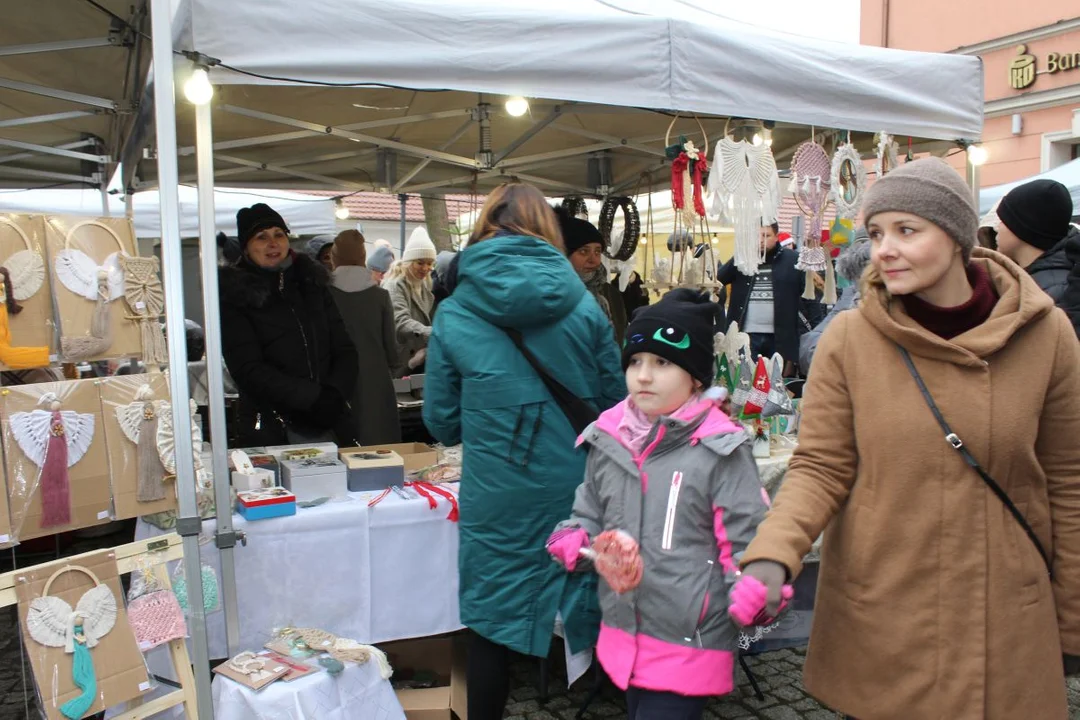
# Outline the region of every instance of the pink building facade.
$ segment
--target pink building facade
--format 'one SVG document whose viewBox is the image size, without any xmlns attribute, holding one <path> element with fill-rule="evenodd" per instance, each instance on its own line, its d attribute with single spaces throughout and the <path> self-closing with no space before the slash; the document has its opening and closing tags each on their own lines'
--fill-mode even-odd
<svg viewBox="0 0 1080 720">
<path fill-rule="evenodd" d="M 984 68 L 985 121 L 982 142 L 990 156 L 980 173 L 980 185 L 985 187 L 1018 180 L 1056 167 L 1080 156 L 1080 4 L 1058 0 L 861 0 L 861 43 L 915 51 L 963 53 L 981 57 Z"/>
</svg>

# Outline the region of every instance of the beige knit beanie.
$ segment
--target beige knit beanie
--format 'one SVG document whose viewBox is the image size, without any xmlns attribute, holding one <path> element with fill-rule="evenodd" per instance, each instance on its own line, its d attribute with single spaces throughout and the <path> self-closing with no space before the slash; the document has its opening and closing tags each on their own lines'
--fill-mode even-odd
<svg viewBox="0 0 1080 720">
<path fill-rule="evenodd" d="M 927 157 L 899 166 L 871 185 L 862 204 L 863 223 L 869 225 L 874 215 L 885 212 L 909 212 L 927 220 L 942 228 L 961 248 L 964 262 L 967 263 L 976 244 L 979 219 L 972 191 L 962 177 L 941 158 Z"/>
</svg>

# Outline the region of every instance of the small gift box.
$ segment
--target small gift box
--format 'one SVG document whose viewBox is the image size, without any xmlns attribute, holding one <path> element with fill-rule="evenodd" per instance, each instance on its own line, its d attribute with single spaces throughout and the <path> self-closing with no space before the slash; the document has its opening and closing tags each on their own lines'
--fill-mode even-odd
<svg viewBox="0 0 1080 720">
<path fill-rule="evenodd" d="M 296 496 L 284 488 L 274 487 L 269 489 L 249 492 L 238 492 L 237 497 L 237 508 L 242 517 L 249 521 L 296 515 Z"/>
<path fill-rule="evenodd" d="M 296 495 L 298 502 L 309 502 L 321 499 L 345 495 L 348 491 L 346 466 L 334 456 L 321 455 L 313 458 L 290 460 L 282 459 L 282 481 L 284 486 Z"/>
<path fill-rule="evenodd" d="M 262 467 L 256 468 L 249 457 L 243 450 L 234 450 L 231 454 L 231 464 L 234 469 L 231 475 L 232 484 L 237 492 L 245 492 L 256 491 L 273 487 L 276 483 L 276 478 L 273 471 Z"/>
<path fill-rule="evenodd" d="M 395 485 L 403 486 L 405 476 L 404 459 L 396 452 L 389 450 L 357 450 L 340 453 L 347 468 L 347 482 L 349 492 L 380 491 Z"/>
</svg>

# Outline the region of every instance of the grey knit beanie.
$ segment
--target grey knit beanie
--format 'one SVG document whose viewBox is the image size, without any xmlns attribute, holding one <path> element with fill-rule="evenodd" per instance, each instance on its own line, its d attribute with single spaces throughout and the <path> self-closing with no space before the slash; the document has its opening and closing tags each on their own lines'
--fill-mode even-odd
<svg viewBox="0 0 1080 720">
<path fill-rule="evenodd" d="M 967 263 L 976 244 L 979 220 L 971 189 L 960 175 L 941 158 L 927 157 L 900 166 L 872 184 L 862 204 L 863 221 L 868 226 L 874 215 L 885 212 L 909 212 L 927 220 L 942 228 L 961 248 L 964 262 Z"/>
</svg>

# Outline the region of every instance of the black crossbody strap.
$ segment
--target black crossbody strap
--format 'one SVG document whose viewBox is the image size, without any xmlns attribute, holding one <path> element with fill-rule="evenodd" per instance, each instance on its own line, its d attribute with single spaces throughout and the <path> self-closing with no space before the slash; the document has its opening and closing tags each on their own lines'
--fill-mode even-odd
<svg viewBox="0 0 1080 720">
<path fill-rule="evenodd" d="M 1043 546 L 1030 525 L 1008 495 L 1000 486 L 980 465 L 970 453 L 960 438 L 950 427 L 934 401 L 921 376 L 918 372 L 908 351 L 902 347 L 898 346 L 900 352 L 909 372 L 915 381 L 925 401 L 945 435 L 945 439 L 953 449 L 960 453 L 964 460 L 981 478 L 990 489 L 1000 500 L 1016 520 L 1034 545 L 1045 563 L 1048 572 L 1052 578 L 1052 567 L 1050 559 Z"/>
<path fill-rule="evenodd" d="M 539 376 L 570 424 L 575 433 L 579 435 L 593 422 L 598 418 L 598 412 L 587 403 L 576 395 L 555 378 L 525 346 L 521 333 L 515 329 L 503 328 L 505 332 Z"/>
</svg>

